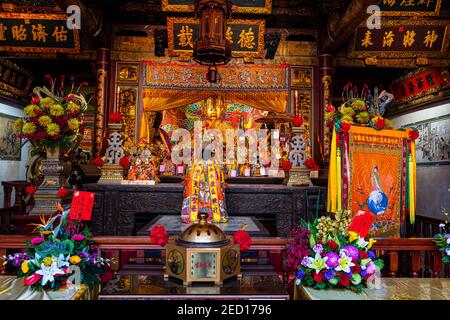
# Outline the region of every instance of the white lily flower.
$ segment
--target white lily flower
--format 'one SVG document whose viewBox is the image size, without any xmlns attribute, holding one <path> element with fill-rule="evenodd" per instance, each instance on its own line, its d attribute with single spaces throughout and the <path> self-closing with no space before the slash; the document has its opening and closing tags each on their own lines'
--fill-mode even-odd
<svg viewBox="0 0 450 320">
<path fill-rule="evenodd" d="M 341 254 L 340 258 L 338 260 L 338 266 L 334 269 L 337 271 L 342 271 L 346 273 L 348 273 L 351 271 L 350 268 L 351 267 L 356 265 L 352 262 L 352 258 L 344 254 Z"/>
<path fill-rule="evenodd" d="M 310 256 L 310 263 L 308 267 L 312 268 L 313 269 L 318 273 L 327 267 L 326 263 L 327 257 L 322 258 L 320 254 L 321 253 L 316 253 L 315 258 L 311 258 Z"/>
<path fill-rule="evenodd" d="M 68 267 L 70 266 L 69 257 L 70 259 L 70 254 L 65 257 L 64 256 L 63 254 L 60 254 L 57 260 L 57 266 L 60 268 L 64 267 Z"/>
<path fill-rule="evenodd" d="M 360 248 L 364 248 L 370 243 L 367 241 L 364 240 L 366 239 L 359 237 L 357 243 L 357 244 Z"/>
<path fill-rule="evenodd" d="M 54 283 L 54 276 L 60 274 L 58 275 L 63 275 L 64 271 L 58 268 L 57 265 L 56 261 L 53 261 L 51 265 L 52 266 L 47 266 L 46 267 L 44 263 L 41 264 L 41 269 L 35 272 L 43 277 L 41 282 L 43 286 L 48 282 L 52 283 L 53 281 Z"/>
</svg>

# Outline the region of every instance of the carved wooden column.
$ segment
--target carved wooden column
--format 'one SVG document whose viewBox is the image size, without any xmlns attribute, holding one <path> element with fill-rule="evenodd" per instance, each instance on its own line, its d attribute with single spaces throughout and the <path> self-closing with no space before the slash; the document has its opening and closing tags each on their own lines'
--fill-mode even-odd
<svg viewBox="0 0 450 320">
<path fill-rule="evenodd" d="M 98 156 L 102 150 L 104 137 L 106 132 L 105 128 L 108 121 L 108 116 L 104 116 L 109 114 L 108 105 L 108 96 L 110 72 L 110 49 L 106 48 L 99 48 L 98 50 L 96 66 L 97 67 L 96 78 L 96 110 L 97 108 L 96 122 L 97 130 L 96 128 L 95 148 L 95 152 L 92 153 Z"/>
<path fill-rule="evenodd" d="M 325 160 L 325 164 L 327 167 L 329 156 L 331 140 L 331 133 L 330 129 L 326 125 L 325 120 L 326 105 L 331 104 L 332 92 L 332 55 L 330 54 L 319 54 L 320 74 L 320 99 L 319 114 L 320 120 L 319 124 L 322 144 L 321 152 Z"/>
</svg>

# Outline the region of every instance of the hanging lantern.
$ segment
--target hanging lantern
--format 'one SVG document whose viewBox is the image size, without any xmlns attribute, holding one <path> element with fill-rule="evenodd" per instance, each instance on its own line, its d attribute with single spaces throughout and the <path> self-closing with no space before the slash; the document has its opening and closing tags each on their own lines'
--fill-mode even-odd
<svg viewBox="0 0 450 320">
<path fill-rule="evenodd" d="M 196 0 L 195 7 L 195 12 L 196 18 L 200 19 L 200 29 L 198 38 L 194 46 L 193 59 L 200 64 L 209 66 L 207 77 L 208 81 L 213 82 L 218 82 L 218 77 L 216 65 L 223 65 L 227 63 L 231 60 L 231 45 L 226 36 L 227 28 L 227 21 L 231 16 L 231 0 Z"/>
</svg>

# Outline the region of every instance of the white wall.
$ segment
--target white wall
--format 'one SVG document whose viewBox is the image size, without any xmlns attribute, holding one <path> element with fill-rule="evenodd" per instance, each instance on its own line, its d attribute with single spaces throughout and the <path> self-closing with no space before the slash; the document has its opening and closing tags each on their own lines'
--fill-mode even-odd
<svg viewBox="0 0 450 320">
<path fill-rule="evenodd" d="M 441 208 L 443 207 L 450 211 L 450 165 L 418 165 L 416 181 L 417 185 L 417 213 L 421 215 L 441 219 L 445 219 L 441 212 Z M 399 128 L 404 125 L 415 123 L 439 117 L 450 115 L 450 103 L 414 112 L 391 119 L 394 128 Z"/>
<path fill-rule="evenodd" d="M 26 164 L 28 160 L 28 146 L 22 147 L 21 156 L 21 161 L 10 161 L 0 160 L 0 181 L 25 180 L 26 178 Z M 0 113 L 19 117 L 23 116 L 23 112 L 19 107 L 12 104 L 7 105 L 6 103 L 0 101 Z M 3 187 L 0 186 L 0 208 L 3 207 Z M 11 201 L 14 202 L 14 200 Z"/>
</svg>

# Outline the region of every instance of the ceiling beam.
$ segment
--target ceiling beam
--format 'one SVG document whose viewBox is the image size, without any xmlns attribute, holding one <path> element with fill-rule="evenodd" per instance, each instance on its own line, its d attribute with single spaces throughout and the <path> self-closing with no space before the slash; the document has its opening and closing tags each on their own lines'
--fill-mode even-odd
<svg viewBox="0 0 450 320">
<path fill-rule="evenodd" d="M 342 14 L 330 15 L 327 24 L 327 28 L 320 31 L 322 32 L 320 50 L 321 53 L 332 53 L 342 45 L 349 40 L 357 27 L 370 16 L 367 13 L 367 8 L 371 5 L 377 4 L 379 0 L 353 0 Z"/>
</svg>

